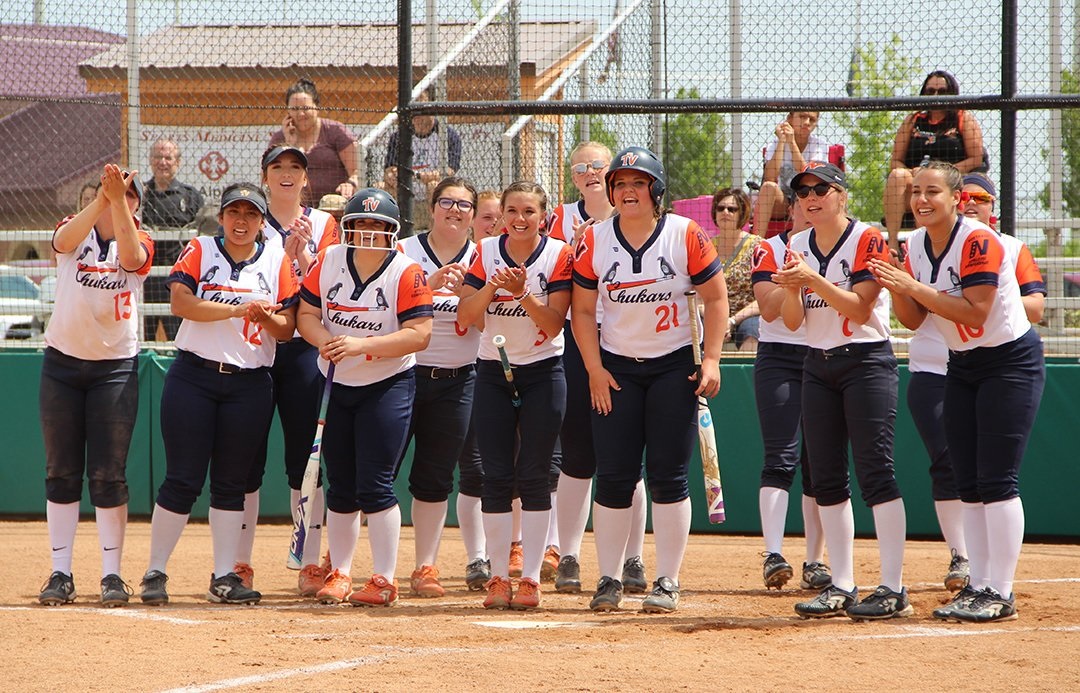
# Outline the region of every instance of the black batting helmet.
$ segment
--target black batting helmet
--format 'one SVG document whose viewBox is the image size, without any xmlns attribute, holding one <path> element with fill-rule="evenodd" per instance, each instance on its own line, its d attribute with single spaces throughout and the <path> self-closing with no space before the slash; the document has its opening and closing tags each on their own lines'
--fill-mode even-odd
<svg viewBox="0 0 1080 693">
<path fill-rule="evenodd" d="M 628 147 L 614 156 L 605 177 L 605 182 L 609 203 L 614 204 L 614 200 L 612 184 L 616 173 L 623 170 L 633 170 L 642 172 L 650 176 L 653 180 L 649 190 L 655 207 L 660 207 L 662 199 L 666 191 L 666 174 L 662 164 L 656 155 L 651 151 L 642 147 Z"/>
<path fill-rule="evenodd" d="M 390 248 L 394 245 L 400 226 L 400 209 L 395 199 L 388 192 L 375 188 L 364 188 L 355 193 L 345 205 L 341 220 L 341 227 L 348 234 L 352 221 L 362 219 L 373 219 L 381 221 L 393 228 L 387 232 L 390 237 Z"/>
</svg>

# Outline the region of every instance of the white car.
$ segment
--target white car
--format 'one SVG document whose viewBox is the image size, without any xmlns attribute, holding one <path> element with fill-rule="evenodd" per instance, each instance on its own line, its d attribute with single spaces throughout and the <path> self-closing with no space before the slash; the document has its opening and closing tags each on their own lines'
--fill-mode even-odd
<svg viewBox="0 0 1080 693">
<path fill-rule="evenodd" d="M 40 339 L 44 330 L 45 320 L 48 310 L 41 298 L 40 288 L 28 277 L 13 268 L 0 267 L 0 340 L 17 340 Z"/>
</svg>

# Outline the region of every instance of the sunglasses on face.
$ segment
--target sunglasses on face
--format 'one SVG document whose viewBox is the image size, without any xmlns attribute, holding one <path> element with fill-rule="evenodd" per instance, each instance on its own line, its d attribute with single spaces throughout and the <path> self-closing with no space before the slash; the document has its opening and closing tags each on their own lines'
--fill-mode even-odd
<svg viewBox="0 0 1080 693">
<path fill-rule="evenodd" d="M 807 198 L 812 190 L 817 197 L 825 197 L 834 187 L 828 183 L 821 183 L 811 186 L 801 186 L 795 190 L 795 194 L 801 199 Z"/>
<path fill-rule="evenodd" d="M 585 174 L 590 168 L 598 171 L 608 166 L 608 163 L 601 160 L 594 160 L 589 163 L 580 163 L 572 165 L 571 168 L 572 172 L 576 174 Z"/>
<path fill-rule="evenodd" d="M 963 194 L 966 195 L 967 200 L 982 204 L 991 203 L 995 200 L 994 196 L 986 192 L 967 192 Z"/>
<path fill-rule="evenodd" d="M 716 213 L 725 212 L 733 213 L 737 213 L 741 210 L 736 206 L 732 206 L 718 205 L 716 208 Z"/>
<path fill-rule="evenodd" d="M 949 95 L 949 88 L 926 88 L 922 93 L 922 95 Z"/>
<path fill-rule="evenodd" d="M 456 206 L 462 212 L 469 212 L 474 208 L 474 204 L 468 200 L 458 200 L 446 197 L 441 197 L 436 200 L 439 207 L 445 210 L 449 210 Z"/>
</svg>

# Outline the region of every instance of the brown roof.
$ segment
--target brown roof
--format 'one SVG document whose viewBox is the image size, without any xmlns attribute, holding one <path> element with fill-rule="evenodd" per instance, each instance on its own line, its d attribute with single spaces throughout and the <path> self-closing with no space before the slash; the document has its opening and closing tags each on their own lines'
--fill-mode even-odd
<svg viewBox="0 0 1080 693">
<path fill-rule="evenodd" d="M 18 97 L 23 98 L 75 97 L 87 94 L 85 81 L 78 75 L 77 66 L 80 61 L 118 45 L 122 48 L 124 37 L 84 27 L 29 24 L 0 24 L 0 98 Z"/>
<path fill-rule="evenodd" d="M 261 67 L 275 69 L 303 66 L 397 69 L 397 24 L 334 25 L 209 26 L 205 25 L 165 27 L 145 37 L 140 46 L 141 67 L 166 70 Z M 530 64 L 539 75 L 592 37 L 596 27 L 595 21 L 525 22 L 520 24 L 519 51 L 522 64 Z M 488 25 L 453 64 L 506 68 L 507 42 L 506 25 Z M 82 62 L 79 69 L 87 78 L 97 71 L 124 71 L 127 59 L 125 46 L 118 46 Z M 474 25 L 466 23 L 440 24 L 439 46 L 441 53 L 450 50 Z M 414 63 L 424 65 L 426 57 L 425 25 L 414 25 L 413 42 Z"/>
</svg>

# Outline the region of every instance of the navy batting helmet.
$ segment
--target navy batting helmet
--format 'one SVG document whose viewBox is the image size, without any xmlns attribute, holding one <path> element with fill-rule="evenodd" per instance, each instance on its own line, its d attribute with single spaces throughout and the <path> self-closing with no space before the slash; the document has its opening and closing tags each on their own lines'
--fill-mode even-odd
<svg viewBox="0 0 1080 693">
<path fill-rule="evenodd" d="M 340 224 L 347 234 L 351 230 L 352 222 L 361 219 L 375 219 L 385 223 L 392 228 L 385 232 L 377 232 L 390 236 L 390 248 L 394 246 L 400 225 L 400 210 L 396 201 L 388 192 L 374 188 L 364 188 L 355 193 L 345 205 Z"/>
<path fill-rule="evenodd" d="M 651 151 L 642 147 L 628 147 L 614 156 L 605 177 L 605 182 L 609 203 L 614 204 L 614 200 L 612 184 L 616 173 L 623 170 L 633 170 L 642 172 L 650 176 L 653 180 L 649 190 L 655 206 L 660 207 L 662 199 L 666 191 L 666 174 L 662 164 L 656 155 Z"/>
</svg>

